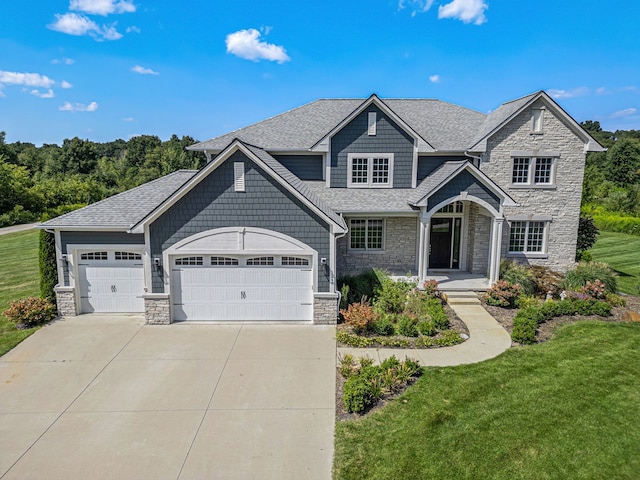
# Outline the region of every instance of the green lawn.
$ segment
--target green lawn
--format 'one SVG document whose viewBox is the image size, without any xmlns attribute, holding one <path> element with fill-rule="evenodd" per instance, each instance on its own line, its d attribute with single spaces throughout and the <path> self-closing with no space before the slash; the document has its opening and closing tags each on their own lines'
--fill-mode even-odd
<svg viewBox="0 0 640 480">
<path fill-rule="evenodd" d="M 2 258 L 3 270 L 0 276 L 0 313 L 6 309 L 10 301 L 25 297 L 39 294 L 38 238 L 38 230 L 29 230 L 0 236 L 0 258 Z M 13 323 L 9 322 L 4 316 L 0 315 L 0 355 L 4 354 L 38 329 L 18 330 Z"/>
<path fill-rule="evenodd" d="M 427 369 L 424 376 L 399 399 L 364 419 L 337 423 L 334 474 L 335 479 L 593 479 L 636 479 L 640 468 L 640 324 L 610 324 L 602 322 L 587 321 L 559 328 L 557 336 L 547 343 L 511 349 L 495 359 L 475 365 Z"/>
<path fill-rule="evenodd" d="M 640 282 L 640 236 L 631 235 L 622 233 L 606 232 L 600 232 L 597 242 L 591 250 L 592 254 L 594 260 L 607 263 L 619 274 L 618 284 L 619 290 L 625 293 L 637 295 Z"/>
</svg>

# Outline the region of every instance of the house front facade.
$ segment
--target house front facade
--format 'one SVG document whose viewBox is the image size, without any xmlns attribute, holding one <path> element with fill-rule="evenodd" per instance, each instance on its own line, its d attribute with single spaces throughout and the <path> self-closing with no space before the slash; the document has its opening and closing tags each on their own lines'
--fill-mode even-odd
<svg viewBox="0 0 640 480">
<path fill-rule="evenodd" d="M 602 147 L 543 91 L 506 103 L 487 115 L 441 101 L 418 99 L 337 99 L 319 100 L 250 126 L 188 148 L 203 151 L 209 162 L 199 171 L 182 170 L 41 224 L 55 234 L 60 281 L 56 289 L 60 314 L 67 315 L 89 312 L 144 312 L 148 323 L 168 323 L 175 321 L 293 321 L 335 323 L 338 303 L 337 278 L 375 267 L 421 280 L 459 273 L 486 279 L 486 286 L 498 280 L 500 259 L 507 258 L 564 272 L 574 264 L 585 156 L 588 151 L 602 151 Z"/>
</svg>

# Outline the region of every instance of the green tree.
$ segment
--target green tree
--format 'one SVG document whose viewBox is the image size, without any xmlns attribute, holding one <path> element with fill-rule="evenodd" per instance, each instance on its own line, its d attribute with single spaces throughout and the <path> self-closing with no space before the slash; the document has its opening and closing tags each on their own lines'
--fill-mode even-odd
<svg viewBox="0 0 640 480">
<path fill-rule="evenodd" d="M 607 168 L 606 175 L 608 179 L 623 187 L 627 187 L 636 183 L 640 183 L 640 140 L 632 138 L 624 138 L 615 142 L 607 154 Z"/>
<path fill-rule="evenodd" d="M 62 148 L 62 160 L 65 173 L 78 173 L 85 174 L 92 173 L 96 166 L 98 158 L 97 150 L 94 143 L 88 140 L 83 140 L 75 136 L 72 140 L 65 139 Z"/>
<path fill-rule="evenodd" d="M 54 234 L 41 229 L 39 235 L 39 259 L 40 281 L 40 296 L 51 301 L 55 306 L 56 300 L 54 289 L 58 279 L 57 272 L 57 263 L 55 247 L 55 239 Z M 41 220 L 45 221 L 49 219 L 48 215 L 44 215 Z"/>
</svg>

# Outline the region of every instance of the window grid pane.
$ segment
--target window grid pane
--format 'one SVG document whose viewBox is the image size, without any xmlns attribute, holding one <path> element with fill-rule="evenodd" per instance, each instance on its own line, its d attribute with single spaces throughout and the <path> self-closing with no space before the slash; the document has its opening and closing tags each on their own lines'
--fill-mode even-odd
<svg viewBox="0 0 640 480">
<path fill-rule="evenodd" d="M 175 265 L 203 266 L 203 257 L 199 256 L 200 257 L 188 257 L 176 258 L 175 261 Z"/>
<path fill-rule="evenodd" d="M 526 228 L 526 222 L 512 222 L 510 231 L 509 246 L 509 252 L 524 252 L 525 248 Z"/>
<path fill-rule="evenodd" d="M 212 266 L 237 266 L 239 262 L 237 258 L 228 257 L 212 256 L 210 260 Z"/>
<path fill-rule="evenodd" d="M 283 266 L 308 266 L 309 264 L 309 260 L 305 258 L 283 256 L 281 260 L 282 267 Z"/>
<path fill-rule="evenodd" d="M 366 184 L 368 181 L 368 158 L 352 158 L 352 184 Z"/>
<path fill-rule="evenodd" d="M 81 254 L 81 260 L 106 260 L 108 259 L 107 252 L 92 252 L 90 253 L 85 253 Z"/>
<path fill-rule="evenodd" d="M 274 257 L 254 257 L 256 258 L 251 258 L 246 261 L 247 266 L 273 266 L 274 264 Z"/>
<path fill-rule="evenodd" d="M 389 158 L 373 158 L 372 184 L 389 184 Z"/>
<path fill-rule="evenodd" d="M 115 254 L 115 260 L 141 260 L 141 255 L 133 252 L 120 252 L 116 251 Z"/>
<path fill-rule="evenodd" d="M 367 239 L 367 249 L 382 249 L 383 245 L 383 220 L 368 220 Z"/>
<path fill-rule="evenodd" d="M 536 161 L 535 168 L 534 183 L 551 184 L 551 175 L 552 171 L 553 159 L 551 158 L 537 158 Z"/>
<path fill-rule="evenodd" d="M 350 233 L 350 248 L 355 249 L 364 249 L 366 246 L 366 221 L 361 219 L 352 219 L 350 223 L 351 224 Z"/>
<path fill-rule="evenodd" d="M 544 222 L 528 222 L 527 248 L 526 249 L 527 252 L 543 252 L 544 228 Z"/>
<path fill-rule="evenodd" d="M 512 183 L 517 184 L 528 183 L 528 178 L 530 159 L 525 157 L 523 158 L 518 157 L 513 159 L 513 168 Z"/>
</svg>

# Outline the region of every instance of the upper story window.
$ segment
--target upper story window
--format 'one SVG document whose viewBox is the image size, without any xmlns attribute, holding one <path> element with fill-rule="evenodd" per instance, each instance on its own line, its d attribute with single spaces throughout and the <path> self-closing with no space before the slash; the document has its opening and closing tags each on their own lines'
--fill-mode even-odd
<svg viewBox="0 0 640 480">
<path fill-rule="evenodd" d="M 348 154 L 348 187 L 361 188 L 390 188 L 392 185 L 393 171 L 393 162 L 394 158 L 393 154 Z"/>
<path fill-rule="evenodd" d="M 532 109 L 531 133 L 536 134 L 542 134 L 543 132 L 544 109 L 539 108 L 537 109 Z"/>
<path fill-rule="evenodd" d="M 555 157 L 513 157 L 512 181 L 511 182 L 513 186 L 527 186 L 538 187 L 553 186 L 555 183 Z"/>
</svg>

